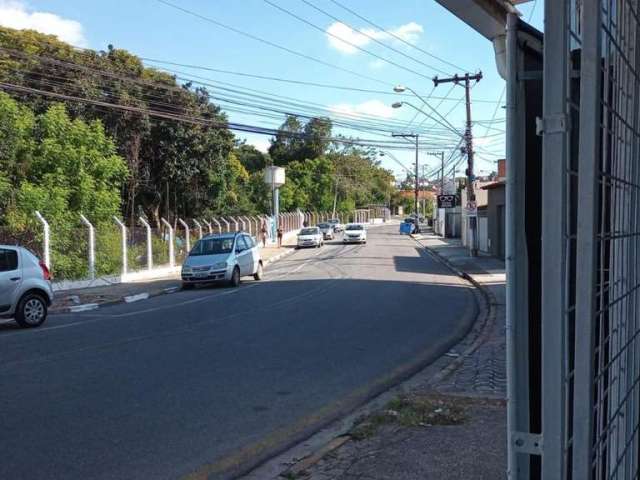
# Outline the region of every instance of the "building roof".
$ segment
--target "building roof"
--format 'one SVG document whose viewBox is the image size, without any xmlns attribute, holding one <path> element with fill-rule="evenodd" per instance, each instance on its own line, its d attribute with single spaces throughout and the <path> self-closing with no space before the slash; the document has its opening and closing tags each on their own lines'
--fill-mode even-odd
<svg viewBox="0 0 640 480">
<path fill-rule="evenodd" d="M 464 1 L 456 0 L 437 0 L 437 2 L 481 34 L 487 39 L 492 40 L 497 37 L 505 34 L 506 22 L 506 17 L 509 12 L 518 13 L 514 5 L 525 2 L 530 0 L 468 0 Z"/>
<path fill-rule="evenodd" d="M 483 186 L 482 185 L 481 189 L 486 190 L 488 190 L 500 188 L 505 186 L 506 182 L 504 180 L 500 180 Z"/>
</svg>

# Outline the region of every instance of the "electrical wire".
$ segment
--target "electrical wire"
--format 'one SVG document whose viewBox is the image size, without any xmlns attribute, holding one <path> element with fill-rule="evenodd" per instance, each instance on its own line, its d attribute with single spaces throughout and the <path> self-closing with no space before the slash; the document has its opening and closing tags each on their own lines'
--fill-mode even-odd
<svg viewBox="0 0 640 480">
<path fill-rule="evenodd" d="M 413 61 L 436 72 L 441 73 L 445 75 L 449 75 L 449 73 L 415 58 L 396 48 L 383 42 L 362 30 L 357 30 L 346 22 L 307 0 L 299 0 L 312 8 L 337 22 L 338 22 L 346 26 L 352 30 L 378 44 L 399 54 L 404 57 Z M 341 39 L 339 40 L 346 41 Z"/>
<path fill-rule="evenodd" d="M 23 58 L 37 58 L 39 61 L 68 68 L 73 68 L 86 72 L 104 76 L 122 81 L 126 81 L 150 87 L 155 89 L 159 88 L 184 94 L 186 89 L 177 86 L 162 84 L 153 81 L 132 77 L 115 74 L 112 72 L 101 70 L 73 63 L 32 54 L 28 55 L 21 52 L 3 48 L 0 47 L 0 51 L 9 52 Z M 272 101 L 273 96 L 288 99 L 290 98 L 276 95 L 270 92 L 262 92 L 265 96 L 247 94 L 236 89 L 232 89 L 215 85 L 209 85 L 218 89 L 232 92 L 266 101 L 272 104 L 277 104 Z M 402 125 L 393 121 L 389 125 L 381 123 L 374 123 L 368 122 L 366 126 L 388 132 L 395 128 L 391 125 Z M 336 114 L 336 112 L 318 104 L 314 104 L 320 106 L 320 110 L 317 110 L 313 111 L 311 116 L 318 116 L 318 112 L 320 111 L 320 115 Z M 213 95 L 210 97 L 220 101 L 238 104 L 237 99 L 243 97 L 231 96 L 231 99 L 224 97 Z M 289 101 L 285 104 L 285 108 L 288 107 L 300 108 L 304 109 L 309 107 L 303 104 Z M 343 118 L 354 117 L 358 121 L 359 115 L 353 114 L 342 116 Z M 290 114 L 290 110 L 275 110 L 271 109 L 283 114 Z M 256 106 L 253 104 L 239 103 L 245 106 Z M 191 78 L 185 78 L 186 81 L 193 82 Z M 264 104 L 257 106 L 264 109 Z M 195 83 L 203 84 L 203 82 L 196 81 Z M 296 112 L 295 115 L 300 115 L 300 112 Z M 343 123 L 345 127 L 351 126 Z M 361 119 L 367 119 L 364 115 Z M 144 94 L 148 97 L 148 93 Z"/>
<path fill-rule="evenodd" d="M 415 49 L 428 56 L 452 67 L 457 70 L 464 71 L 472 71 L 456 65 L 440 57 L 434 55 L 412 43 L 407 41 L 394 33 L 386 30 L 382 27 L 354 11 L 336 0 L 330 0 L 331 2 L 381 31 L 387 34 L 410 47 Z"/>
<path fill-rule="evenodd" d="M 331 63 L 289 48 L 271 41 L 241 30 L 208 17 L 165 0 L 155 0 L 158 2 L 182 12 L 237 34 L 286 52 L 299 57 L 328 67 L 337 70 L 371 81 L 390 86 L 392 85 L 379 79 L 362 74 L 353 70 L 347 69 Z"/>
</svg>

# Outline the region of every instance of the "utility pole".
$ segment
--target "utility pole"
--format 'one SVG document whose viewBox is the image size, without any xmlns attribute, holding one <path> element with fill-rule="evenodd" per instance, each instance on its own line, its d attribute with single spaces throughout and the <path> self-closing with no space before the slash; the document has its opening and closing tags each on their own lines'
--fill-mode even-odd
<svg viewBox="0 0 640 480">
<path fill-rule="evenodd" d="M 482 78 L 482 72 L 472 75 L 466 73 L 462 76 L 456 74 L 453 77 L 443 78 L 434 77 L 433 82 L 436 87 L 442 83 L 453 83 L 457 85 L 463 85 L 465 89 L 466 107 L 466 121 L 465 140 L 466 142 L 465 151 L 468 163 L 466 172 L 467 180 L 467 194 L 468 202 L 475 202 L 476 199 L 473 185 L 474 177 L 473 169 L 474 167 L 474 158 L 472 128 L 471 111 L 470 90 L 472 81 L 479 82 Z M 475 217 L 469 217 L 469 224 L 471 235 L 471 245 L 470 250 L 471 256 L 477 256 L 478 249 L 477 226 L 477 216 Z"/>
<path fill-rule="evenodd" d="M 392 132 L 392 137 L 413 138 L 415 139 L 415 181 L 414 202 L 414 206 L 416 218 L 416 228 L 415 232 L 419 234 L 419 215 L 418 211 L 419 199 L 419 191 L 420 187 L 419 182 L 419 134 L 393 134 Z"/>
</svg>

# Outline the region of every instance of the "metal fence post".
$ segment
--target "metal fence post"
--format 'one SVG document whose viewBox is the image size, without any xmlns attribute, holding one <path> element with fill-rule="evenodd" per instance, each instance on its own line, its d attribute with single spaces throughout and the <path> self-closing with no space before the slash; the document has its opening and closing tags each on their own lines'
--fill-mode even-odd
<svg viewBox="0 0 640 480">
<path fill-rule="evenodd" d="M 191 248 L 190 241 L 190 230 L 188 225 L 185 221 L 180 218 L 177 218 L 178 222 L 182 225 L 185 230 L 185 242 L 186 252 L 189 252 Z"/>
<path fill-rule="evenodd" d="M 208 230 L 208 233 L 211 234 L 213 233 L 212 228 L 212 224 L 206 220 L 204 219 L 203 218 L 203 223 L 207 226 Z"/>
<path fill-rule="evenodd" d="M 127 242 L 127 229 L 123 222 L 122 222 L 116 216 L 112 217 L 119 227 L 121 231 L 121 240 L 122 262 L 122 275 L 126 275 L 128 270 Z"/>
<path fill-rule="evenodd" d="M 219 221 L 214 217 L 212 219 L 213 221 L 216 225 L 218 230 L 217 233 L 220 234 L 222 233 L 222 227 Z"/>
<path fill-rule="evenodd" d="M 230 224 L 224 217 L 220 217 L 225 224 L 226 226 L 226 232 L 229 232 L 230 230 Z"/>
<path fill-rule="evenodd" d="M 246 219 L 248 227 L 248 233 L 251 235 L 253 233 L 252 230 L 252 226 L 250 218 L 248 216 L 244 216 L 244 219 Z"/>
<path fill-rule="evenodd" d="M 567 292 L 566 286 L 567 246 L 565 242 L 567 201 L 566 196 L 566 178 L 569 132 L 567 128 L 559 128 L 549 131 L 543 131 L 542 150 L 542 212 L 558 212 L 554 215 L 542 215 L 541 268 L 542 276 L 541 321 L 542 325 L 541 348 L 542 365 L 541 380 L 543 449 L 542 462 L 542 480 L 565 479 L 565 427 L 568 423 L 566 405 L 566 330 L 567 322 L 565 313 Z M 567 90 L 569 67 L 567 1 L 544 2 L 545 34 L 544 42 L 543 97 L 543 110 L 545 119 L 557 118 L 566 120 L 568 111 Z"/>
<path fill-rule="evenodd" d="M 170 267 L 175 267 L 175 260 L 174 237 L 174 231 L 172 225 L 165 219 L 161 217 L 161 221 L 165 226 L 168 230 L 169 234 L 168 243 L 169 241 L 169 257 Z"/>
<path fill-rule="evenodd" d="M 153 266 L 152 247 L 152 239 L 151 228 L 148 222 L 143 217 L 139 217 L 140 223 L 146 228 L 147 248 L 147 266 L 148 270 L 152 270 Z"/>
<path fill-rule="evenodd" d="M 88 243 L 89 248 L 88 255 L 88 262 L 89 276 L 91 280 L 95 280 L 95 231 L 93 226 L 86 217 L 82 214 L 80 214 L 81 221 L 87 226 L 89 235 L 89 239 Z"/>
<path fill-rule="evenodd" d="M 37 218 L 41 223 L 43 227 L 43 261 L 49 270 L 51 269 L 50 254 L 50 228 L 48 223 L 38 210 L 34 212 Z"/>
<path fill-rule="evenodd" d="M 203 236 L 203 231 L 201 223 L 198 220 L 194 219 L 193 220 L 194 223 L 198 229 L 199 234 L 199 238 L 200 240 Z"/>
</svg>

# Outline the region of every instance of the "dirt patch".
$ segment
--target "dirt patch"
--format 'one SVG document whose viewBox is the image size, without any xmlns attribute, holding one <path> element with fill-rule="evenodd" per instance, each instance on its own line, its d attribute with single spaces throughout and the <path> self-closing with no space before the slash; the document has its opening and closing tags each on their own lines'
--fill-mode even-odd
<svg viewBox="0 0 640 480">
<path fill-rule="evenodd" d="M 399 396 L 387 403 L 384 409 L 380 411 L 359 419 L 350 433 L 352 439 L 357 441 L 369 438 L 378 432 L 379 427 L 386 425 L 408 427 L 420 427 L 424 428 L 434 426 L 457 425 L 463 424 L 468 418 L 467 413 L 470 406 L 489 401 L 482 399 L 436 394 L 408 394 Z"/>
</svg>

